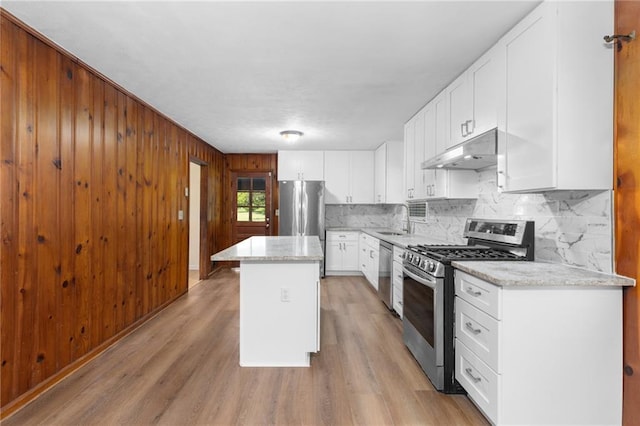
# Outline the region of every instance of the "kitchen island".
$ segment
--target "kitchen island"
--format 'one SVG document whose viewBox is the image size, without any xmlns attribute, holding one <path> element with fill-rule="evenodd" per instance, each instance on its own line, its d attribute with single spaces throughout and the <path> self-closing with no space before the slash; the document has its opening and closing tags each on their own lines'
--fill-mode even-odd
<svg viewBox="0 0 640 426">
<path fill-rule="evenodd" d="M 310 353 L 319 351 L 320 343 L 320 264 L 324 258 L 319 238 L 314 236 L 266 236 L 262 237 L 252 237 L 211 256 L 211 261 L 240 261 L 240 365 L 246 367 L 298 367 L 310 365 Z"/>
</svg>

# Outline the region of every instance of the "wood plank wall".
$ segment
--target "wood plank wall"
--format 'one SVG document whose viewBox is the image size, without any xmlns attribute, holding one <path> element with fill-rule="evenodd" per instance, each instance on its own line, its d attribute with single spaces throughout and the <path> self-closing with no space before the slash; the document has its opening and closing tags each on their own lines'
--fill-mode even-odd
<svg viewBox="0 0 640 426">
<path fill-rule="evenodd" d="M 0 148 L 1 280 L 0 405 L 4 416 L 46 387 L 187 291 L 188 221 L 178 221 L 178 210 L 183 210 L 185 218 L 189 217 L 184 188 L 188 186 L 188 159 L 197 158 L 205 165 L 209 189 L 206 195 L 208 221 L 205 244 L 209 254 L 223 248 L 220 238 L 224 155 L 50 43 L 0 8 L 0 118 Z M 207 273 L 211 271 L 211 262 L 206 262 Z"/>
<path fill-rule="evenodd" d="M 640 113 L 640 39 L 632 41 L 623 41 L 616 50 L 615 59 L 615 178 L 615 240 L 616 272 L 620 274 L 640 280 L 640 248 L 639 244 L 640 214 Z M 624 336 L 623 425 L 640 425 L 640 292 L 637 284 L 635 288 L 624 289 Z M 628 34 L 632 31 L 640 32 L 640 2 L 616 0 L 615 4 L 616 34 Z"/>
<path fill-rule="evenodd" d="M 272 229 L 273 235 L 278 235 L 278 221 L 274 211 L 278 208 L 279 200 L 277 173 L 277 154 L 225 154 L 224 192 L 224 203 L 223 222 L 222 227 L 223 233 L 222 240 L 225 246 L 229 246 L 233 244 L 232 227 L 233 214 L 231 207 L 233 204 L 233 195 L 231 173 L 237 171 L 272 172 Z"/>
</svg>

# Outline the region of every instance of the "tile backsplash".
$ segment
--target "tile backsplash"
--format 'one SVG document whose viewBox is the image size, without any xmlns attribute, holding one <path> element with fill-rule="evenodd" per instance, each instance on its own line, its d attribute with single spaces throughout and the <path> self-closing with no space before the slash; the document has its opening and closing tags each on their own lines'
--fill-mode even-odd
<svg viewBox="0 0 640 426">
<path fill-rule="evenodd" d="M 499 193 L 496 189 L 496 171 L 494 167 L 479 172 L 480 192 L 477 200 L 436 200 L 428 202 L 428 218 L 425 223 L 413 222 L 413 232 L 431 236 L 456 244 L 467 244 L 462 236 L 467 217 L 534 220 L 536 240 L 535 259 L 573 265 L 597 271 L 612 272 L 613 258 L 612 217 L 612 191 L 551 191 L 532 194 L 511 194 Z M 386 227 L 401 229 L 405 215 L 405 209 L 399 205 L 344 205 L 340 206 L 326 206 L 327 226 Z"/>
</svg>

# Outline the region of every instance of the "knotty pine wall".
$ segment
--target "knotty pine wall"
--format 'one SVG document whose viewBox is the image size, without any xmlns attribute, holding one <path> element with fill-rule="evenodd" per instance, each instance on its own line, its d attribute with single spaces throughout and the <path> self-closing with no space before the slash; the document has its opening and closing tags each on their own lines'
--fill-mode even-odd
<svg viewBox="0 0 640 426">
<path fill-rule="evenodd" d="M 0 138 L 1 286 L 0 301 L 1 341 L 1 383 L 0 404 L 3 416 L 156 312 L 187 291 L 188 235 L 188 201 L 183 192 L 188 183 L 188 164 L 191 157 L 205 164 L 208 226 L 202 231 L 209 254 L 222 248 L 218 236 L 222 223 L 221 212 L 224 155 L 48 42 L 0 8 Z M 184 210 L 185 221 L 177 221 L 179 209 Z M 210 271 L 210 261 L 203 265 Z"/>
</svg>

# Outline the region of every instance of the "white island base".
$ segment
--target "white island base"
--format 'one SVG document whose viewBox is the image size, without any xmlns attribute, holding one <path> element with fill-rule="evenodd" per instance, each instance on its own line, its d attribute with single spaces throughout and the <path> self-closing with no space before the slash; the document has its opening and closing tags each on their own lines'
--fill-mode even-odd
<svg viewBox="0 0 640 426">
<path fill-rule="evenodd" d="M 319 272 L 319 262 L 283 261 L 241 261 L 240 270 L 240 367 L 301 367 L 310 366 L 310 353 L 319 351 L 320 297 Z"/>
</svg>

